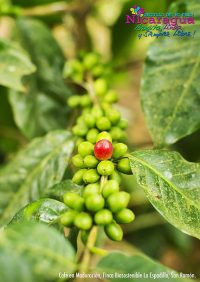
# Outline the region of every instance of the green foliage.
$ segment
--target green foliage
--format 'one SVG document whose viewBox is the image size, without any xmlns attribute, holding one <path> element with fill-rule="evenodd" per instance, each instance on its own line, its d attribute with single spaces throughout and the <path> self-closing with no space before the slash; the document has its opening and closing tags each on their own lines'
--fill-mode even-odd
<svg viewBox="0 0 200 282">
<path fill-rule="evenodd" d="M 37 221 L 47 223 L 51 223 L 51 224 L 55 222 L 59 219 L 60 215 L 66 211 L 67 211 L 67 207 L 63 203 L 56 200 L 45 198 L 46 199 L 41 199 L 32 203 L 29 204 L 18 212 L 16 214 L 12 220 L 10 224 L 17 223 L 15 222 L 33 221 Z"/>
<path fill-rule="evenodd" d="M 102 272 L 109 273 L 114 275 L 114 276 L 108 280 L 120 282 L 126 279 L 130 281 L 136 281 L 137 279 L 142 282 L 150 281 L 156 278 L 151 277 L 145 278 L 144 274 L 150 275 L 150 273 L 155 275 L 159 275 L 164 272 L 170 278 L 161 277 L 156 279 L 160 279 L 160 281 L 166 282 L 171 280 L 176 281 L 183 281 L 187 282 L 192 280 L 177 278 L 171 278 L 171 273 L 177 274 L 178 273 L 145 256 L 140 254 L 135 255 L 131 256 L 127 256 L 121 253 L 112 253 L 103 258 L 97 265 L 98 269 Z M 143 278 L 127 278 L 127 274 L 141 273 L 143 276 Z M 122 277 L 115 277 L 116 272 L 123 276 Z"/>
<path fill-rule="evenodd" d="M 31 62 L 29 57 L 27 53 L 16 43 L 8 41 L 4 39 L 0 39 L 0 85 L 1 85 L 20 91 L 25 91 L 25 86 L 23 85 L 21 80 L 23 76 L 33 73 L 36 69 L 32 62 Z"/>
<path fill-rule="evenodd" d="M 31 201 L 36 200 L 44 194 L 45 189 L 61 181 L 63 176 L 73 149 L 74 143 L 71 134 L 66 131 L 56 131 L 50 133 L 44 137 L 35 139 L 24 149 L 9 163 L 0 172 L 0 189 L 1 199 L 0 204 L 1 220 L 1 224 L 6 224 L 18 210 Z"/>
<path fill-rule="evenodd" d="M 75 254 L 73 249 L 69 242 L 63 238 L 61 234 L 53 228 L 48 227 L 42 224 L 30 223 L 25 224 L 17 224 L 11 226 L 1 233 L 0 242 L 0 273 L 2 281 L 7 282 L 20 281 L 24 282 L 41 281 L 49 281 L 58 277 L 58 273 L 64 271 L 71 273 L 76 269 L 75 260 Z"/>
<path fill-rule="evenodd" d="M 62 71 L 64 63 L 64 56 L 59 46 L 46 26 L 41 21 L 25 18 L 19 18 L 16 22 L 16 32 L 15 37 L 29 53 L 34 63 L 37 67 L 37 72 L 34 74 L 26 78 L 26 95 L 23 95 L 21 92 L 11 91 L 9 97 L 13 110 L 16 123 L 26 137 L 31 138 L 38 136 L 55 129 L 65 128 L 69 119 L 69 110 L 66 105 L 66 100 L 71 92 L 67 86 L 64 83 L 62 76 Z"/>
<path fill-rule="evenodd" d="M 30 7 L 40 5 L 45 5 L 49 4 L 64 1 L 62 0 L 28 0 L 30 1 L 24 0 L 11 0 L 11 2 L 15 5 L 23 7 Z"/>
<path fill-rule="evenodd" d="M 142 87 L 141 92 L 141 99 L 142 105 L 149 129 L 154 142 L 157 145 L 172 144 L 200 128 L 199 93 L 199 75 L 200 68 L 199 64 L 200 58 L 199 48 L 200 38 L 198 35 L 194 40 L 190 38 L 182 39 L 178 37 L 169 38 L 165 37 L 154 41 L 148 52 L 144 70 Z M 195 13 L 196 24 L 187 26 L 187 31 L 194 32 L 200 27 L 198 18 L 200 14 L 198 8 L 200 7 L 200 3 L 196 1 L 181 1 L 173 5 L 173 12 L 178 11 L 181 3 L 185 3 L 185 12 Z"/>
<path fill-rule="evenodd" d="M 130 157 L 132 169 L 139 183 L 146 193 L 148 198 L 156 209 L 172 224 L 181 230 L 197 238 L 200 238 L 200 225 L 199 221 L 200 213 L 200 207 L 199 203 L 200 195 L 200 165 L 196 163 L 190 163 L 183 159 L 179 153 L 162 150 L 146 150 L 142 151 L 135 151 Z"/>
</svg>

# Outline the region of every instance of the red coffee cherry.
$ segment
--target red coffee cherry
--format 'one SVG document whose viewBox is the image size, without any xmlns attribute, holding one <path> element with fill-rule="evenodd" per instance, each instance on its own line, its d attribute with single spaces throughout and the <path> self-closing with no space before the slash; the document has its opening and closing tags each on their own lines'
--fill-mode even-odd
<svg viewBox="0 0 200 282">
<path fill-rule="evenodd" d="M 106 160 L 110 158 L 111 158 L 113 151 L 113 147 L 112 143 L 108 140 L 107 139 L 103 139 L 99 141 L 95 144 L 94 150 L 94 154 L 97 159 L 102 160 Z"/>
</svg>

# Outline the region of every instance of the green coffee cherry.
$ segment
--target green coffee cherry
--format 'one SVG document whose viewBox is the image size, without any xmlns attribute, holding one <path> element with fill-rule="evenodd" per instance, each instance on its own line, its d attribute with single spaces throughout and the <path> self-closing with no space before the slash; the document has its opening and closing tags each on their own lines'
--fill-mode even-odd
<svg viewBox="0 0 200 282">
<path fill-rule="evenodd" d="M 102 161 L 98 164 L 97 169 L 98 173 L 101 175 L 107 176 L 111 175 L 114 171 L 114 166 L 112 162 L 107 160 L 103 160 L 105 161 Z"/>
<path fill-rule="evenodd" d="M 80 96 L 80 103 L 81 107 L 87 107 L 91 105 L 92 103 L 92 101 L 89 95 L 82 95 L 84 96 Z"/>
<path fill-rule="evenodd" d="M 115 223 L 111 223 L 111 224 L 106 225 L 104 229 L 106 234 L 111 240 L 116 241 L 121 241 L 123 237 L 123 233 L 122 229 L 119 225 Z"/>
<path fill-rule="evenodd" d="M 97 119 L 103 116 L 104 113 L 103 112 L 100 106 L 96 105 L 92 108 L 91 114 Z"/>
<path fill-rule="evenodd" d="M 84 120 L 83 116 L 79 116 L 76 123 L 77 125 L 81 126 L 84 125 L 82 126 L 87 127 Z"/>
<path fill-rule="evenodd" d="M 112 212 L 116 212 L 127 207 L 128 204 L 130 199 L 130 195 L 126 192 L 122 191 L 123 192 L 117 192 L 110 195 L 107 200 L 107 204 L 109 208 Z"/>
<path fill-rule="evenodd" d="M 101 78 L 100 78 L 98 79 L 94 82 L 94 88 L 97 96 L 102 96 L 106 93 L 108 85 L 107 87 L 107 83 L 105 79 Z"/>
<path fill-rule="evenodd" d="M 100 190 L 100 186 L 99 183 L 91 183 L 84 187 L 83 194 L 84 199 L 85 199 L 91 195 L 98 194 Z"/>
<path fill-rule="evenodd" d="M 128 121 L 123 119 L 121 120 L 120 121 L 118 125 L 121 129 L 126 129 L 128 126 Z"/>
<path fill-rule="evenodd" d="M 122 143 L 117 143 L 112 147 L 114 147 L 113 156 L 112 154 L 113 158 L 117 159 L 124 156 L 126 153 L 128 148 L 126 144 Z"/>
<path fill-rule="evenodd" d="M 129 209 L 123 209 L 119 211 L 114 215 L 116 216 L 114 216 L 116 221 L 118 222 L 116 223 L 125 224 L 129 223 L 133 221 L 135 217 L 134 213 Z"/>
<path fill-rule="evenodd" d="M 78 229 L 85 230 L 89 230 L 92 226 L 92 218 L 88 213 L 82 212 L 78 214 L 77 214 L 76 218 L 75 216 L 74 224 Z"/>
<path fill-rule="evenodd" d="M 110 134 L 108 132 L 104 131 L 100 133 L 99 133 L 96 139 L 96 143 L 97 142 L 103 139 L 109 140 L 112 144 L 112 138 Z"/>
<path fill-rule="evenodd" d="M 80 168 L 84 168 L 84 161 L 81 155 L 79 154 L 76 155 L 72 157 L 72 162 L 75 167 Z"/>
<path fill-rule="evenodd" d="M 83 184 L 83 175 L 88 171 L 85 169 L 81 169 L 77 171 L 74 175 L 72 179 L 72 182 L 76 184 L 81 185 Z"/>
<path fill-rule="evenodd" d="M 76 95 L 69 97 L 68 102 L 68 106 L 72 108 L 75 108 L 79 106 L 80 104 L 80 96 Z"/>
<path fill-rule="evenodd" d="M 83 137 L 87 134 L 88 130 L 88 128 L 86 126 L 82 125 L 75 125 L 72 129 L 72 131 L 76 136 Z"/>
<path fill-rule="evenodd" d="M 84 206 L 84 199 L 80 196 L 77 194 L 71 192 L 67 192 L 63 197 L 64 199 L 64 203 L 69 207 L 75 210 L 79 211 L 83 210 Z"/>
<path fill-rule="evenodd" d="M 83 66 L 84 66 L 86 70 L 90 70 L 94 68 L 98 63 L 100 59 L 100 56 L 98 54 L 94 53 L 89 53 L 87 54 L 86 54 L 83 60 Z"/>
<path fill-rule="evenodd" d="M 118 171 L 119 171 L 125 174 L 130 174 L 131 176 L 132 172 L 129 159 L 128 158 L 124 158 L 120 160 L 119 161 L 117 165 L 117 167 Z"/>
<path fill-rule="evenodd" d="M 105 131 L 110 129 L 111 128 L 111 124 L 108 118 L 106 117 L 101 117 L 97 120 L 96 124 L 97 128 L 102 131 Z"/>
<path fill-rule="evenodd" d="M 121 116 L 120 112 L 116 110 L 111 108 L 112 109 L 110 109 L 106 111 L 106 115 L 110 121 L 113 125 L 117 124 L 120 120 Z"/>
<path fill-rule="evenodd" d="M 109 180 L 115 180 L 120 184 L 122 180 L 122 178 L 119 172 L 115 171 L 114 171 L 112 175 L 109 176 Z"/>
<path fill-rule="evenodd" d="M 106 198 L 110 196 L 112 194 L 119 191 L 119 183 L 115 180 L 108 180 L 103 187 L 102 192 L 103 197 Z"/>
<path fill-rule="evenodd" d="M 60 223 L 65 226 L 68 227 L 72 227 L 76 216 L 77 214 L 78 213 L 74 210 L 70 210 L 61 215 L 60 219 Z"/>
<path fill-rule="evenodd" d="M 116 103 L 118 100 L 118 96 L 116 91 L 114 90 L 109 90 L 106 94 L 104 100 L 106 102 L 111 103 L 109 104 Z"/>
<path fill-rule="evenodd" d="M 80 143 L 78 147 L 78 153 L 83 157 L 87 156 L 88 155 L 92 155 L 94 150 L 94 145 L 91 143 L 87 141 Z"/>
<path fill-rule="evenodd" d="M 104 198 L 100 195 L 96 194 L 95 195 L 91 195 L 86 199 L 85 203 L 86 207 L 89 211 L 96 212 L 103 209 L 105 202 Z"/>
<path fill-rule="evenodd" d="M 78 60 L 74 59 L 73 60 L 67 61 L 65 64 L 64 68 L 63 75 L 65 78 L 69 77 L 73 79 L 73 80 L 77 82 L 81 82 L 83 78 L 83 67 L 82 65 Z"/>
<path fill-rule="evenodd" d="M 95 169 L 90 169 L 86 171 L 83 176 L 83 180 L 86 184 L 93 183 L 97 182 L 99 180 L 100 176 L 97 172 L 97 170 Z"/>
<path fill-rule="evenodd" d="M 95 157 L 96 156 L 90 155 L 86 156 L 84 159 L 84 163 L 85 167 L 90 168 L 96 168 L 99 162 Z"/>
<path fill-rule="evenodd" d="M 91 73 L 92 73 L 94 77 L 97 77 L 102 75 L 104 71 L 104 66 L 100 64 L 98 64 L 98 65 L 91 69 Z"/>
<path fill-rule="evenodd" d="M 93 128 L 94 129 L 90 129 L 87 134 L 86 139 L 90 142 L 94 144 L 96 143 L 97 135 L 98 137 L 99 131 L 97 129 Z"/>
<path fill-rule="evenodd" d="M 126 133 L 119 128 L 117 127 L 112 127 L 110 131 L 110 133 L 112 137 L 113 141 L 122 141 L 124 140 L 126 135 L 124 134 Z"/>
<path fill-rule="evenodd" d="M 88 128 L 92 128 L 95 127 L 96 122 L 96 118 L 89 113 L 83 115 L 85 116 L 83 117 L 84 121 Z"/>
<path fill-rule="evenodd" d="M 107 209 L 104 209 L 99 211 L 95 214 L 94 219 L 95 223 L 98 225 L 105 225 L 111 223 L 113 219 L 112 213 Z"/>
</svg>

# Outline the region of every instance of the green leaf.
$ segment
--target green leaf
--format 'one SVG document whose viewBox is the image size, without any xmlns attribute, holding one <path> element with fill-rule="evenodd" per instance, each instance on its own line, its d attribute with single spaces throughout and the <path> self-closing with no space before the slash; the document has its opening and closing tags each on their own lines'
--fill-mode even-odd
<svg viewBox="0 0 200 282">
<path fill-rule="evenodd" d="M 172 270 L 165 266 L 141 254 L 131 256 L 127 256 L 121 253 L 114 252 L 101 259 L 97 266 L 98 271 L 102 271 L 101 272 L 103 276 L 103 273 L 109 274 L 113 274 L 114 277 L 110 278 L 109 277 L 109 281 L 121 282 L 127 279 L 130 281 L 134 281 L 138 280 L 142 282 L 150 281 L 155 279 L 163 282 L 174 281 L 193 281 L 189 279 L 173 278 L 172 273 L 175 275 L 179 275 L 176 271 Z M 127 277 L 131 274 L 133 275 L 137 273 L 140 276 L 136 277 Z M 150 275 L 157 275 L 163 275 L 157 278 L 150 277 Z M 149 277 L 145 277 L 146 274 Z M 118 276 L 121 275 L 121 279 L 120 276 Z"/>
<path fill-rule="evenodd" d="M 51 224 L 57 221 L 62 213 L 63 213 L 68 209 L 66 205 L 63 203 L 53 199 L 44 198 L 46 199 L 41 199 L 32 203 L 28 204 L 28 205 L 20 210 L 14 217 L 10 223 L 11 224 L 16 223 L 14 222 L 33 221 L 37 221 Z"/>
<path fill-rule="evenodd" d="M 180 8 L 182 3 L 185 8 L 183 12 L 190 12 L 195 14 L 196 24 L 184 26 L 184 31 L 191 31 L 192 37 L 186 38 L 180 38 L 180 36 L 160 38 L 154 41 L 148 52 L 143 74 L 141 94 L 141 100 L 148 127 L 154 142 L 157 145 L 173 144 L 178 140 L 194 132 L 200 128 L 200 94 L 199 90 L 200 86 L 199 78 L 200 66 L 200 52 L 199 50 L 200 38 L 198 34 L 193 38 L 194 30 L 198 32 L 200 25 L 199 17 L 200 15 L 200 2 L 195 0 L 189 1 L 184 0 L 173 4 L 173 12 L 181 12 Z"/>
<path fill-rule="evenodd" d="M 57 184 L 56 184 L 52 187 L 48 187 L 45 191 L 45 192 L 44 196 L 55 199 L 61 201 L 63 201 L 63 195 L 67 192 L 68 192 L 80 193 L 81 189 L 81 186 L 75 184 L 70 180 L 65 180 L 61 182 Z"/>
<path fill-rule="evenodd" d="M 36 200 L 42 196 L 47 188 L 61 181 L 66 168 L 74 146 L 74 142 L 71 133 L 64 131 L 56 131 L 50 133 L 44 137 L 35 139 L 23 150 L 4 168 L 0 172 L 0 214 L 1 218 L 0 223 L 5 224 L 9 221 L 18 210 L 30 202 Z"/>
<path fill-rule="evenodd" d="M 15 5 L 25 7 L 30 7 L 42 5 L 45 5 L 58 2 L 63 2 L 63 0 L 28 0 L 30 1 L 24 0 L 12 0 L 11 2 Z"/>
<path fill-rule="evenodd" d="M 15 43 L 7 41 L 4 39 L 0 39 L 0 85 L 1 85 L 17 90 L 23 91 L 25 90 L 24 85 L 23 85 L 21 80 L 24 75 L 27 75 L 33 73 L 36 69 L 35 67 L 30 60 L 26 52 Z"/>
<path fill-rule="evenodd" d="M 148 198 L 153 205 L 161 214 L 167 220 L 182 231 L 190 235 L 200 239 L 200 168 L 200 164 L 196 163 L 190 163 L 183 159 L 179 153 L 162 150 L 144 150 L 134 152 L 130 157 L 131 165 L 133 173 L 135 174 L 138 182 L 144 190 Z"/>
<path fill-rule="evenodd" d="M 50 31 L 43 23 L 38 20 L 23 18 L 19 18 L 16 23 L 16 37 L 22 45 L 29 53 L 34 63 L 37 67 L 37 72 L 26 78 L 26 93 L 11 91 L 9 97 L 13 110 L 14 116 L 16 123 L 26 137 L 31 138 L 42 135 L 52 130 L 63 128 L 66 128 L 68 120 L 70 116 L 66 101 L 71 92 L 64 82 L 62 76 L 62 72 L 65 59 L 61 50 Z"/>
<path fill-rule="evenodd" d="M 75 253 L 70 243 L 56 230 L 40 223 L 27 223 L 25 224 L 18 224 L 12 225 L 3 232 L 2 233 L 0 239 L 0 261 L 6 261 L 2 264 L 0 264 L 0 273 L 4 273 L 6 278 L 1 281 L 7 282 L 20 281 L 34 281 L 34 280 L 29 277 L 29 272 L 33 274 L 40 279 L 35 279 L 35 281 L 52 281 L 58 277 L 59 272 L 64 272 L 71 273 L 76 269 L 75 260 Z M 21 277 L 24 279 L 13 279 L 13 277 Z M 18 259 L 11 259 L 8 257 L 13 257 Z M 30 279 L 25 280 L 24 277 L 28 277 Z M 11 272 L 11 270 L 16 270 L 16 272 Z M 25 262 L 25 266 L 23 267 L 23 262 Z M 4 256 L 5 252 L 8 256 Z"/>
</svg>

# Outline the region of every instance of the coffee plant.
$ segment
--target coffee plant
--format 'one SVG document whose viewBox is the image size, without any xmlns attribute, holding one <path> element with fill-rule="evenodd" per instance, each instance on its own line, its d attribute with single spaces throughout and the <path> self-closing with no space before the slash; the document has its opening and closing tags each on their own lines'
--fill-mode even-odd
<svg viewBox="0 0 200 282">
<path fill-rule="evenodd" d="M 80 278 L 119 281 L 123 279 L 147 281 L 158 279 L 160 281 L 191 281 L 199 278 L 197 274 L 189 273 L 178 268 L 174 270 L 152 259 L 133 247 L 136 237 L 128 235 L 140 228 L 142 214 L 138 213 L 137 191 L 144 191 L 148 200 L 156 210 L 153 218 L 146 216 L 145 227 L 153 226 L 155 218 L 174 226 L 174 240 L 178 246 L 186 245 L 186 240 L 200 239 L 200 196 L 199 133 L 200 126 L 199 69 L 199 35 L 194 39 L 167 38 L 157 39 L 150 44 L 143 70 L 140 97 L 142 108 L 153 143 L 145 148 L 136 149 L 131 143 L 128 127 L 130 121 L 125 109 L 120 105 L 119 98 L 124 96 L 115 86 L 120 78 L 121 69 L 120 64 L 126 53 L 128 60 L 129 39 L 125 47 L 120 46 L 128 29 L 118 35 L 121 40 L 116 44 L 116 29 L 120 29 L 121 15 L 116 16 L 111 35 L 114 59 L 109 61 L 91 46 L 87 46 L 90 34 L 85 26 L 86 20 L 99 10 L 100 1 L 85 1 L 33 0 L 0 1 L 0 13 L 2 20 L 0 27 L 0 33 L 6 33 L 0 39 L 0 194 L 0 223 L 2 228 L 0 239 L 0 282 L 75 281 Z M 199 19 L 200 3 L 196 0 L 178 0 L 169 7 L 169 11 L 180 12 L 191 12 L 195 10 L 196 24 L 188 27 L 191 31 L 199 27 Z M 73 54 L 62 48 L 67 42 L 58 42 L 55 31 L 57 26 L 62 35 L 63 22 L 67 27 L 66 39 L 75 37 L 72 46 Z M 187 158 L 187 154 L 181 155 L 184 140 L 192 153 L 193 139 L 197 140 L 197 150 Z M 130 1 L 116 4 L 121 13 L 131 5 Z M 141 228 L 140 239 L 151 240 L 150 234 Z M 169 3 L 165 1 L 158 7 L 164 12 Z M 130 38 L 136 42 L 135 34 L 130 33 Z M 76 25 L 80 28 L 75 33 Z M 152 208 L 147 204 L 146 210 Z"/>
</svg>

